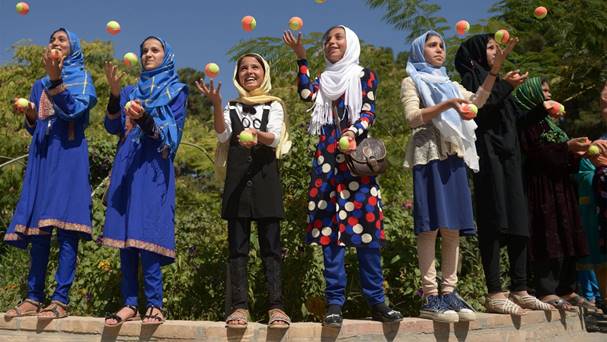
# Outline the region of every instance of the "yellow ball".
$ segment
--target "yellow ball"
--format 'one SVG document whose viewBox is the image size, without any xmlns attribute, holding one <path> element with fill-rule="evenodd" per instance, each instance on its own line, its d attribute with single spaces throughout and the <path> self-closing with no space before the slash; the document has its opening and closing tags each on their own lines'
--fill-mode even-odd
<svg viewBox="0 0 607 342">
<path fill-rule="evenodd" d="M 23 98 L 18 98 L 15 103 L 16 106 L 20 109 L 24 109 L 28 107 L 29 106 L 29 102 L 27 99 Z"/>
<path fill-rule="evenodd" d="M 253 31 L 256 27 L 256 21 L 254 17 L 252 16 L 246 16 L 242 18 L 241 22 L 243 30 L 249 32 Z"/>
<path fill-rule="evenodd" d="M 127 66 L 129 67 L 137 65 L 138 61 L 138 58 L 136 54 L 131 52 L 127 52 L 123 57 L 123 63 Z"/>
<path fill-rule="evenodd" d="M 315 3 L 320 4 L 322 4 L 326 2 L 326 0 L 315 0 Z"/>
<path fill-rule="evenodd" d="M 303 20 L 299 17 L 291 17 L 289 21 L 289 26 L 291 30 L 296 31 L 301 30 L 303 26 Z"/>
<path fill-rule="evenodd" d="M 253 142 L 254 140 L 253 134 L 249 131 L 243 130 L 240 134 L 239 136 L 239 140 L 242 142 Z"/>
<path fill-rule="evenodd" d="M 342 136 L 339 141 L 339 146 L 340 150 L 344 151 L 348 151 L 350 148 L 350 142 L 349 137 L 345 136 Z"/>
<path fill-rule="evenodd" d="M 112 20 L 113 21 L 109 21 L 106 25 L 106 30 L 109 34 L 114 35 L 118 34 L 121 30 L 120 24 L 116 21 Z"/>
<path fill-rule="evenodd" d="M 599 154 L 600 152 L 600 151 L 599 147 L 595 145 L 591 145 L 588 149 L 587 153 L 588 153 L 589 156 L 595 156 Z"/>
</svg>

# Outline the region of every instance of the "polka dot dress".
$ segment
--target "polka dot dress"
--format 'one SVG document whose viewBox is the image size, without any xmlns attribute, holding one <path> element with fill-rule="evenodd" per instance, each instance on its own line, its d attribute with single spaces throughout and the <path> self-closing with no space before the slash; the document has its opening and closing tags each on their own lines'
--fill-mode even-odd
<svg viewBox="0 0 607 342">
<path fill-rule="evenodd" d="M 312 163 L 311 179 L 308 194 L 308 209 L 306 235 L 306 243 L 321 245 L 335 244 L 343 246 L 379 248 L 385 240 L 380 190 L 375 177 L 361 177 L 352 174 L 347 166 L 345 155 L 338 150 L 338 133 L 334 125 L 325 125 L 322 129 Z M 341 123 L 341 128 L 355 132 L 359 141 L 366 136 L 367 130 L 374 120 L 374 94 L 377 84 L 376 76 L 366 68 L 360 77 L 363 91 L 363 109 L 359 120 L 351 125 L 347 116 Z M 299 60 L 298 87 L 300 97 L 304 100 L 313 101 L 318 90 L 318 81 L 310 82 L 306 60 Z M 343 97 L 336 101 L 339 117 L 344 115 L 344 101 Z"/>
</svg>

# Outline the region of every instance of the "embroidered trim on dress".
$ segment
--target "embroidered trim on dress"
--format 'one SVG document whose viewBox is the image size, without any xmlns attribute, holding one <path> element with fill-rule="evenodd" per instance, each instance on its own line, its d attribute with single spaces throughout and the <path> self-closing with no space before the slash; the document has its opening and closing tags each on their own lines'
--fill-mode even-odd
<svg viewBox="0 0 607 342">
<path fill-rule="evenodd" d="M 72 231 L 82 232 L 90 235 L 92 231 L 91 227 L 86 225 L 71 223 L 55 219 L 44 219 L 38 221 L 38 227 L 27 227 L 24 225 L 15 225 L 15 232 L 28 236 L 39 235 L 47 235 L 52 234 L 49 232 L 39 227 L 55 227 L 61 229 Z M 10 235 L 16 235 L 15 239 L 9 241 L 19 240 L 21 237 L 17 234 L 11 233 L 5 235 L 5 240 L 8 241 L 7 238 Z"/>
<path fill-rule="evenodd" d="M 175 252 L 174 250 L 151 243 L 138 240 L 128 239 L 125 241 L 117 240 L 103 237 L 103 245 L 114 248 L 122 249 L 131 247 L 145 250 L 149 251 L 165 256 L 172 258 L 175 258 Z"/>
</svg>

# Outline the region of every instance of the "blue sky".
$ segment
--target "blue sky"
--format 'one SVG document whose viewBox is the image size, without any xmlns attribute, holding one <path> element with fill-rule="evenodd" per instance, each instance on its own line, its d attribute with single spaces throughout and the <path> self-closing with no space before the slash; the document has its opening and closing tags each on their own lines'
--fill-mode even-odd
<svg viewBox="0 0 607 342">
<path fill-rule="evenodd" d="M 218 79 L 230 86 L 224 88 L 224 99 L 236 94 L 230 82 L 233 66 L 225 53 L 241 40 L 264 36 L 278 36 L 287 28 L 289 17 L 298 16 L 304 20 L 303 32 L 323 31 L 333 25 L 344 24 L 353 29 L 361 39 L 379 46 L 387 46 L 398 52 L 405 50 L 404 33 L 381 21 L 383 10 L 370 10 L 365 0 L 328 0 L 323 4 L 317 4 L 312 0 L 176 0 L 172 1 L 108 0 L 99 1 L 85 0 L 30 0 L 30 13 L 25 16 L 18 15 L 15 10 L 16 0 L 0 0 L 0 65 L 9 62 L 12 57 L 11 45 L 22 39 L 29 39 L 35 44 L 46 44 L 50 33 L 57 27 L 63 26 L 75 32 L 84 40 L 102 39 L 112 41 L 117 58 L 130 51 L 137 52 L 140 41 L 148 35 L 155 34 L 162 36 L 172 45 L 176 55 L 177 66 L 203 69 L 205 64 L 212 61 L 220 65 L 221 71 Z M 440 4 L 442 9 L 439 14 L 446 17 L 452 27 L 459 19 L 466 19 L 472 23 L 489 16 L 488 10 L 496 0 L 442 0 L 431 2 Z M 257 28 L 252 32 L 243 31 L 240 24 L 241 17 L 251 15 L 257 19 Z M 105 32 L 105 25 L 110 20 L 117 20 L 123 29 L 117 36 L 111 36 Z"/>
</svg>

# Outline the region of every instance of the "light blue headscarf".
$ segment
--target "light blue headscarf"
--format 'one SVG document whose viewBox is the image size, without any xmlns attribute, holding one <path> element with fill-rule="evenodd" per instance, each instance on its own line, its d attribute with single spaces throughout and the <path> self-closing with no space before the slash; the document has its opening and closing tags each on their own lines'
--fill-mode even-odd
<svg viewBox="0 0 607 342">
<path fill-rule="evenodd" d="M 75 97 L 80 97 L 89 103 L 89 108 L 93 107 L 97 101 L 96 93 L 91 75 L 84 69 L 84 57 L 82 53 L 79 37 L 76 34 L 64 28 L 60 28 L 51 33 L 51 39 L 54 34 L 59 31 L 63 31 L 67 34 L 70 44 L 70 55 L 65 58 L 63 62 L 62 76 L 63 82 L 70 94 Z M 45 88 L 49 88 L 51 84 L 48 74 L 41 80 Z M 88 124 L 88 117 L 85 117 L 85 124 Z"/>
<path fill-rule="evenodd" d="M 140 57 L 142 56 L 143 50 L 143 44 L 149 39 L 155 39 L 161 42 L 165 53 L 163 61 L 157 68 L 150 70 L 143 70 L 134 91 L 129 96 L 130 100 L 138 99 L 141 102 L 145 111 L 151 115 L 160 130 L 161 138 L 163 145 L 161 148 L 168 148 L 170 152 L 171 158 L 175 155 L 181 139 L 182 131 L 177 125 L 174 115 L 171 110 L 170 103 L 179 93 L 186 86 L 179 79 L 174 63 L 175 57 L 172 48 L 166 41 L 159 37 L 155 36 L 149 36 L 140 44 Z"/>
<path fill-rule="evenodd" d="M 424 107 L 429 107 L 452 98 L 463 98 L 459 90 L 448 77 L 445 67 L 435 67 L 426 62 L 424 55 L 424 46 L 428 35 L 438 36 L 441 40 L 446 52 L 446 46 L 444 40 L 440 34 L 434 31 L 427 31 L 412 42 L 411 49 L 406 68 L 408 74 L 414 82 Z M 434 118 L 432 121 L 434 125 L 440 132 L 444 140 L 460 147 L 463 152 L 463 158 L 469 168 L 476 172 L 479 170 L 478 156 L 476 152 L 475 141 L 476 139 L 474 131 L 477 126 L 473 120 L 464 121 L 455 109 L 450 108 Z"/>
</svg>

